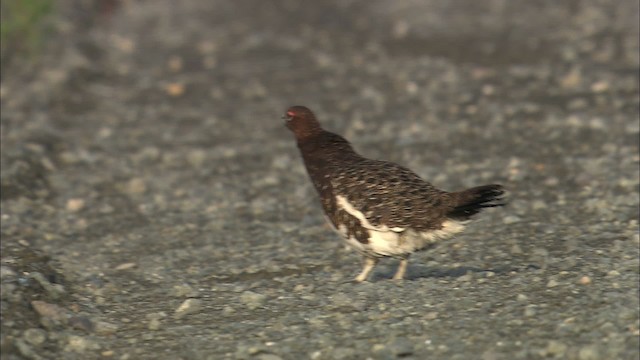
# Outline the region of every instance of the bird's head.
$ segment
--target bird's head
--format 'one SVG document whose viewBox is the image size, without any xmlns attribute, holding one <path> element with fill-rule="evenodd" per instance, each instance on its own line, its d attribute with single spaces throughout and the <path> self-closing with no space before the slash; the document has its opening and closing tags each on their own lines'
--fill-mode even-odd
<svg viewBox="0 0 640 360">
<path fill-rule="evenodd" d="M 285 126 L 293 132 L 297 139 L 301 139 L 321 132 L 321 127 L 312 111 L 306 107 L 302 106 L 291 106 L 282 118 L 285 120 Z"/>
</svg>

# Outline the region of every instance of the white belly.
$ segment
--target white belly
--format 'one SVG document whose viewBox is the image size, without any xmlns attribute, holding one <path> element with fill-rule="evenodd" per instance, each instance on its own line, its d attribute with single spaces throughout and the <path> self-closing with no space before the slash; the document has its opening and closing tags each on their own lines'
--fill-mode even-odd
<svg viewBox="0 0 640 360">
<path fill-rule="evenodd" d="M 464 230 L 465 224 L 454 220 L 448 220 L 443 225 L 442 229 L 430 231 L 420 232 L 408 229 L 401 232 L 387 231 L 379 231 L 368 229 L 369 235 L 369 243 L 363 244 L 353 237 L 346 237 L 347 232 L 343 225 L 338 230 L 347 244 L 359 252 L 367 255 L 397 257 L 404 257 L 412 253 L 429 247 L 441 240 L 446 239 Z"/>
</svg>

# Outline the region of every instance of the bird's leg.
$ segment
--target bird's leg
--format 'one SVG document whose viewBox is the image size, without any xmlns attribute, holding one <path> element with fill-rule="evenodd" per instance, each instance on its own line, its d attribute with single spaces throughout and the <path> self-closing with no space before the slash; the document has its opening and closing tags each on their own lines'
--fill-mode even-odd
<svg viewBox="0 0 640 360">
<path fill-rule="evenodd" d="M 359 275 L 355 278 L 355 281 L 360 282 L 365 281 L 375 266 L 377 264 L 378 260 L 377 258 L 365 257 L 364 260 L 364 264 L 363 269 Z"/>
<path fill-rule="evenodd" d="M 394 276 L 393 277 L 394 280 L 402 280 L 404 277 L 408 264 L 408 257 L 406 258 L 401 259 L 397 270 Z"/>
</svg>

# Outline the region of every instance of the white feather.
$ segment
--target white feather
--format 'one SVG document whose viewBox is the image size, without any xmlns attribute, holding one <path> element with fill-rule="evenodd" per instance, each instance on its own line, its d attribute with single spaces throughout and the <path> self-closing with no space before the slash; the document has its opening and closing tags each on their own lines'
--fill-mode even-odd
<svg viewBox="0 0 640 360">
<path fill-rule="evenodd" d="M 421 232 L 410 229 L 395 227 L 390 228 L 386 225 L 374 226 L 370 223 L 362 212 L 357 210 L 345 197 L 339 195 L 337 198 L 337 205 L 346 212 L 360 220 L 362 226 L 369 231 L 369 243 L 363 244 L 353 237 L 348 237 L 348 232 L 345 225 L 340 224 L 337 230 L 351 247 L 360 252 L 366 254 L 380 256 L 405 256 L 435 243 L 440 240 L 448 238 L 464 230 L 466 222 L 461 222 L 453 220 L 446 220 L 443 224 L 441 229 Z"/>
</svg>

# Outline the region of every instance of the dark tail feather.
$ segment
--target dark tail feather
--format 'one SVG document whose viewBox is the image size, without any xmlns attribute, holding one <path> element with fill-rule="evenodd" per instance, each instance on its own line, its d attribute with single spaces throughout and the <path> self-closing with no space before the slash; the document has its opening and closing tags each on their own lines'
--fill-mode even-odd
<svg viewBox="0 0 640 360">
<path fill-rule="evenodd" d="M 504 193 L 503 186 L 494 184 L 495 185 L 486 185 L 473 188 L 451 194 L 454 196 L 456 205 L 452 211 L 448 213 L 449 217 L 454 219 L 465 220 L 478 213 L 484 208 L 503 206 L 506 204 L 503 197 Z"/>
</svg>

